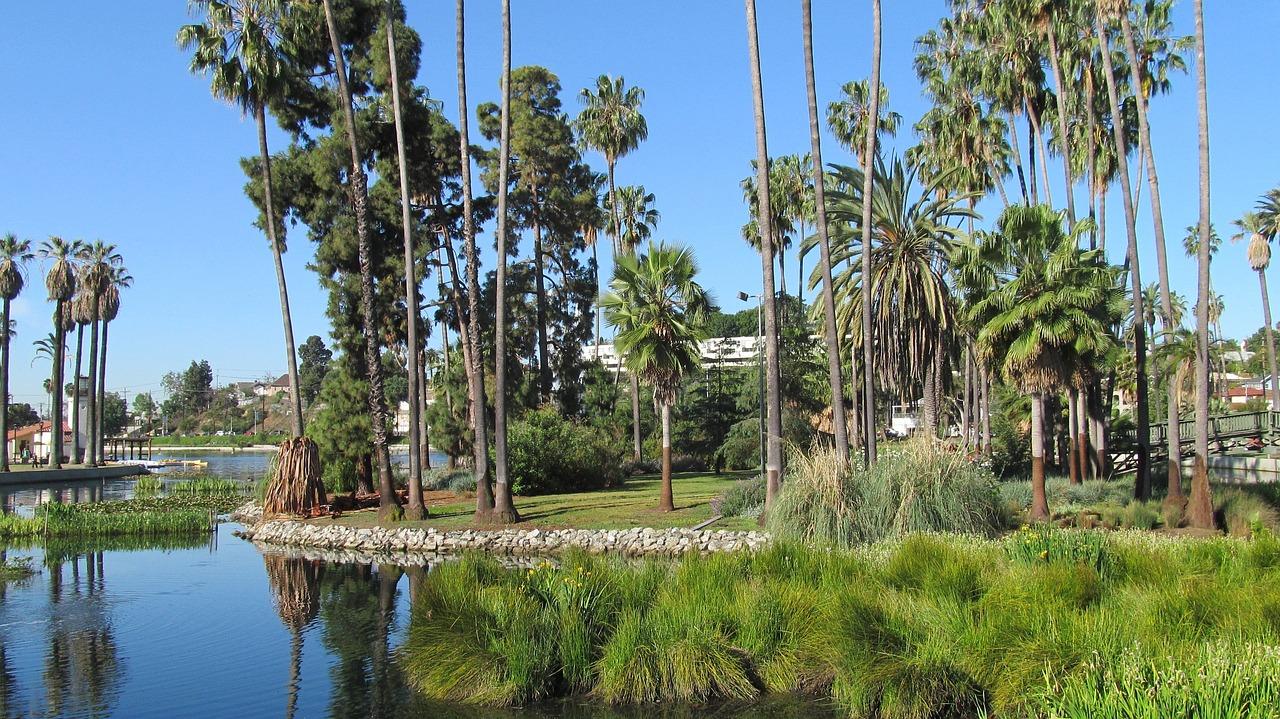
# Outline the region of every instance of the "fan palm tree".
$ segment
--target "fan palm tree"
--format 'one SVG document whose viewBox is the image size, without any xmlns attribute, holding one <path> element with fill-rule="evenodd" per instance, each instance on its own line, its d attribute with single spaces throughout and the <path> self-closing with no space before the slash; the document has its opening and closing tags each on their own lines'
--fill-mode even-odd
<svg viewBox="0 0 1280 719">
<path fill-rule="evenodd" d="M 777 158 L 771 171 L 771 182 L 775 183 L 775 193 L 770 196 L 781 201 L 783 215 L 787 224 L 793 228 L 800 243 L 806 238 L 806 226 L 814 224 L 815 206 L 811 155 L 790 154 Z M 805 283 L 803 247 L 797 257 L 797 280 L 795 294 L 803 306 Z"/>
<path fill-rule="evenodd" d="M 422 495 L 422 454 L 420 432 L 421 413 L 420 394 L 425 388 L 421 386 L 418 358 L 419 345 L 417 327 L 419 315 L 418 300 L 418 281 L 415 263 L 409 186 L 398 74 L 398 61 L 395 42 L 395 28 L 397 21 L 393 14 L 393 1 L 386 2 L 386 32 L 393 114 L 397 149 L 397 169 L 399 181 L 405 274 L 405 297 L 407 337 L 408 409 L 409 416 L 408 429 L 409 456 L 408 495 L 406 518 L 421 521 L 427 514 Z"/>
<path fill-rule="evenodd" d="M 488 429 L 486 423 L 486 392 L 484 382 L 484 361 L 479 322 L 480 311 L 479 254 L 476 244 L 471 179 L 471 163 L 468 122 L 469 105 L 467 100 L 465 36 L 465 0 L 457 0 L 456 13 L 456 61 L 459 107 L 458 127 L 460 151 L 461 186 L 463 205 L 463 225 L 467 304 L 466 323 L 463 334 L 464 358 L 466 362 L 471 428 L 473 439 L 473 470 L 476 482 L 476 519 L 486 518 L 493 509 L 493 497 L 489 473 Z"/>
<path fill-rule="evenodd" d="M 863 399 L 865 455 L 865 466 L 870 467 L 877 460 L 875 416 L 875 387 L 873 367 L 874 349 L 872 343 L 872 306 L 871 283 L 863 281 L 861 290 L 862 308 L 862 365 L 865 369 L 864 374 Z M 868 95 L 871 99 L 868 113 L 871 118 L 880 118 L 881 37 L 882 33 L 881 0 L 872 0 L 873 32 L 871 77 Z M 865 142 L 861 165 L 863 173 L 862 197 L 872 197 L 874 180 L 873 160 L 877 157 L 878 120 L 866 123 Z M 863 278 L 872 276 L 872 221 L 873 203 L 864 202 L 862 206 L 861 231 L 861 269 Z"/>
<path fill-rule="evenodd" d="M 358 265 L 360 269 L 360 309 L 365 328 L 365 358 L 369 384 L 368 402 L 375 455 L 377 459 L 379 478 L 379 517 L 383 520 L 397 519 L 404 514 L 394 490 L 387 445 L 386 409 L 380 349 L 373 303 L 374 285 L 370 238 L 367 178 L 363 168 L 359 143 L 356 133 L 354 109 L 342 48 L 330 0 L 323 0 L 323 7 L 341 104 L 351 162 L 349 180 L 356 219 Z"/>
<path fill-rule="evenodd" d="M 624 78 L 599 75 L 596 80 L 595 92 L 588 88 L 581 90 L 579 95 L 584 107 L 574 123 L 582 143 L 604 155 L 606 163 L 609 190 L 606 207 L 621 209 L 616 196 L 615 169 L 618 160 L 636 149 L 647 137 L 647 122 L 640 109 L 645 97 L 644 90 L 638 87 L 627 87 Z M 607 227 L 613 242 L 614 255 L 627 250 L 620 242 L 619 231 L 621 224 L 619 216 L 615 213 Z"/>
<path fill-rule="evenodd" d="M 1278 375 L 1274 334 L 1266 275 L 1271 257 L 1270 242 L 1277 232 L 1277 213 L 1280 209 L 1280 193 L 1273 191 L 1260 200 L 1258 212 L 1247 212 L 1233 223 L 1240 231 L 1231 238 L 1233 242 L 1248 240 L 1247 257 L 1250 266 L 1258 275 L 1260 286 L 1266 345 L 1271 381 L 1272 406 L 1280 409 L 1280 386 L 1277 382 Z"/>
<path fill-rule="evenodd" d="M 1150 419 L 1145 330 L 1140 323 L 1135 323 L 1134 355 L 1136 394 L 1137 466 L 1135 482 L 1135 497 L 1143 501 L 1150 497 L 1151 483 L 1149 461 Z M 1120 182 L 1127 240 L 1127 259 L 1135 318 L 1143 315 L 1142 287 L 1136 228 L 1136 213 L 1130 184 L 1127 151 L 1117 151 L 1114 158 Z M 1109 35 L 1100 12 L 1093 17 L 1094 34 L 1097 39 L 1111 116 L 1115 148 L 1128 148 L 1127 132 L 1120 104 L 1117 79 L 1111 58 Z"/>
<path fill-rule="evenodd" d="M 83 450 L 88 449 L 80 444 L 80 435 L 89 429 L 80 425 L 81 406 L 84 400 L 85 390 L 81 384 L 83 360 L 83 343 L 85 327 L 96 321 L 92 314 L 91 303 L 80 300 L 78 294 L 71 303 L 76 327 L 76 345 L 72 387 L 74 394 L 71 427 L 72 446 L 70 456 L 72 463 L 83 463 Z"/>
<path fill-rule="evenodd" d="M 1196 65 L 1197 71 L 1197 105 L 1199 185 L 1199 220 L 1200 236 L 1197 293 L 1197 330 L 1198 346 L 1196 373 L 1196 456 L 1187 515 L 1194 526 L 1207 528 L 1213 526 L 1213 510 L 1208 477 L 1209 363 L 1208 311 L 1209 307 L 1210 245 L 1210 194 L 1209 137 L 1203 0 L 1194 0 Z"/>
<path fill-rule="evenodd" d="M 1064 232 L 1065 215 L 1043 205 L 1029 206 L 1014 205 L 1004 211 L 998 222 L 996 234 L 985 239 L 1001 259 L 998 272 L 1003 275 L 996 291 L 978 300 L 973 313 L 985 319 L 978 335 L 978 350 L 992 360 L 1006 380 L 1032 396 L 1031 438 L 1033 499 L 1030 516 L 1041 521 L 1049 517 L 1044 485 L 1044 402 L 1046 394 L 1067 386 L 1081 386 L 1097 358 L 1111 353 L 1117 344 L 1110 330 L 1121 295 L 1114 270 L 1105 265 L 1099 251 L 1079 251 L 1078 240 L 1089 230 L 1087 220 Z"/>
<path fill-rule="evenodd" d="M 497 209 L 497 249 L 495 335 L 495 397 L 494 402 L 495 426 L 495 497 L 492 518 L 499 523 L 513 523 L 520 520 L 512 500 L 508 471 L 506 422 L 507 418 L 506 346 L 507 322 L 506 309 L 506 250 L 508 230 L 507 202 L 511 144 L 510 132 L 511 90 L 510 0 L 502 0 L 502 52 L 499 166 Z"/>
<path fill-rule="evenodd" d="M 823 289 L 823 310 L 831 401 L 834 437 L 837 455 L 842 464 L 850 460 L 850 449 L 841 364 L 840 343 L 841 336 L 837 330 L 828 221 L 825 197 L 825 172 L 822 161 L 821 140 L 812 45 L 812 19 L 811 0 L 802 0 L 802 27 L 805 61 L 807 102 L 809 115 L 816 229 L 820 253 L 819 266 Z"/>
<path fill-rule="evenodd" d="M 211 91 L 216 98 L 238 106 L 243 113 L 252 114 L 257 125 L 262 189 L 263 226 L 267 234 L 273 257 L 282 316 L 289 383 L 292 436 L 302 437 L 303 419 L 290 306 L 282 255 L 285 250 L 284 225 L 275 212 L 272 193 L 271 159 L 267 144 L 266 115 L 268 104 L 280 96 L 290 71 L 288 56 L 281 43 L 280 30 L 287 17 L 290 5 L 284 0 L 190 0 L 189 5 L 194 14 L 203 18 L 203 22 L 185 25 L 177 32 L 177 42 L 184 49 L 192 52 L 191 73 L 211 75 Z"/>
<path fill-rule="evenodd" d="M 854 80 L 842 84 L 840 99 L 830 102 L 827 108 L 827 124 L 839 144 L 853 153 L 859 164 L 864 164 L 865 140 L 867 136 L 869 120 L 873 115 L 868 80 Z M 877 135 L 895 137 L 902 121 L 902 116 L 896 112 L 880 110 L 877 122 Z M 879 89 L 877 106 L 883 108 L 889 104 L 889 89 L 882 84 Z"/>
<path fill-rule="evenodd" d="M 641 377 L 653 387 L 655 400 L 660 407 L 662 430 L 662 486 L 659 510 L 666 512 L 674 510 L 671 479 L 671 412 L 682 377 L 697 370 L 700 364 L 699 340 L 703 338 L 703 325 L 710 303 L 708 295 L 696 281 L 697 267 L 691 251 L 682 247 L 651 243 L 644 255 L 629 254 L 619 258 L 610 285 L 611 291 L 602 302 L 610 325 L 617 329 L 616 342 L 623 363 L 631 374 Z"/>
<path fill-rule="evenodd" d="M 11 304 L 24 288 L 24 265 L 34 257 L 29 240 L 19 240 L 13 233 L 7 233 L 0 241 L 0 316 L 0 327 L 9 329 Z M 9 472 L 9 462 L 7 436 L 7 416 L 9 396 L 10 333 L 6 330 L 0 338 L 0 472 Z"/>
<path fill-rule="evenodd" d="M 769 158 L 767 146 L 763 89 L 759 53 L 759 45 L 755 0 L 745 0 L 745 11 L 748 36 L 748 50 L 753 96 L 753 107 L 756 148 L 756 214 L 761 242 L 763 325 L 765 360 L 766 407 L 762 423 L 764 427 L 766 451 L 765 467 L 766 489 L 766 512 L 771 508 L 780 488 L 782 469 L 782 431 L 777 302 L 773 269 L 774 253 L 773 207 L 770 197 Z"/>
<path fill-rule="evenodd" d="M 617 240 L 623 254 L 632 254 L 639 245 L 649 239 L 653 230 L 660 220 L 660 212 L 654 208 L 655 194 L 646 191 L 642 185 L 617 187 L 616 191 L 605 197 L 605 209 L 609 216 L 616 219 L 618 223 Z M 615 208 L 614 197 L 617 203 Z"/>
<path fill-rule="evenodd" d="M 38 251 L 39 256 L 51 263 L 46 275 L 46 287 L 49 299 L 55 303 L 53 345 L 52 350 L 51 437 L 49 467 L 61 468 L 62 459 L 64 415 L 62 405 L 64 350 L 66 332 L 74 322 L 66 310 L 76 291 L 76 262 L 84 244 L 77 240 L 70 241 L 54 236 L 42 242 Z"/>
<path fill-rule="evenodd" d="M 77 314 L 90 320 L 89 367 L 89 392 L 87 406 L 89 422 L 86 447 L 86 462 L 93 464 L 97 463 L 101 454 L 101 440 L 97 428 L 100 409 L 98 398 L 98 388 L 101 383 L 101 369 L 99 359 L 99 331 L 102 314 L 102 299 L 112 276 L 112 270 L 121 264 L 122 258 L 113 245 L 97 241 L 83 247 L 80 253 L 80 275 L 75 299 Z"/>
<path fill-rule="evenodd" d="M 102 327 L 102 337 L 98 372 L 97 401 L 97 413 L 93 420 L 94 431 L 97 437 L 98 463 L 105 463 L 104 432 L 104 422 L 106 387 L 106 373 L 109 325 L 117 318 L 120 308 L 120 290 L 133 286 L 133 278 L 122 264 L 116 264 L 108 268 L 99 309 L 99 317 Z"/>
<path fill-rule="evenodd" d="M 791 248 L 793 235 L 795 230 L 790 209 L 783 176 L 778 167 L 779 161 L 771 157 L 768 162 L 769 192 L 771 211 L 769 225 L 773 239 L 772 244 L 777 258 L 779 287 L 782 294 L 787 294 L 785 265 L 785 253 Z M 749 221 L 742 226 L 742 239 L 757 252 L 762 252 L 757 200 L 759 191 L 756 176 L 748 176 L 740 182 L 744 200 L 749 209 Z M 752 173 L 758 173 L 756 160 L 751 160 Z"/>
</svg>

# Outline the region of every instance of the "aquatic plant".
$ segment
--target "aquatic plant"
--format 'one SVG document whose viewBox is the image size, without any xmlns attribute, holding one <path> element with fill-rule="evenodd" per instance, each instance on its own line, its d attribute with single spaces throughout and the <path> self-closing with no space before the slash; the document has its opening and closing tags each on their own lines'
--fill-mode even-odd
<svg viewBox="0 0 1280 719">
<path fill-rule="evenodd" d="M 0 518 L 0 539 L 28 539 L 44 537 L 94 537 L 119 535 L 146 536 L 207 533 L 212 528 L 212 513 L 203 509 L 137 509 L 135 503 L 146 500 L 132 500 L 127 508 L 121 507 L 125 502 L 114 502 L 78 505 L 50 503 L 39 505 L 31 518 L 7 514 Z"/>
</svg>

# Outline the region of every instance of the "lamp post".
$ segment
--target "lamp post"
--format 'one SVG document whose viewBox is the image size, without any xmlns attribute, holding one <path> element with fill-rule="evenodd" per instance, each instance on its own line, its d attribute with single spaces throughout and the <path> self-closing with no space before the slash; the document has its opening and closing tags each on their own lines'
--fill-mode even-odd
<svg viewBox="0 0 1280 719">
<path fill-rule="evenodd" d="M 766 457 L 766 423 L 764 353 L 762 349 L 763 327 L 762 294 L 749 294 L 739 290 L 738 297 L 741 301 L 746 302 L 753 298 L 757 299 L 757 331 L 755 348 L 757 359 L 759 381 L 758 385 L 759 405 L 759 426 L 758 430 L 760 469 L 762 477 L 765 473 Z"/>
</svg>

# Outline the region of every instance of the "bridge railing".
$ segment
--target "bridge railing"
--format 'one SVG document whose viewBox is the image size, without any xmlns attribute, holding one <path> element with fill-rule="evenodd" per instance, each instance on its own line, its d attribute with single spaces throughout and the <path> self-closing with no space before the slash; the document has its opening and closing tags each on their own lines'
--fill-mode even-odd
<svg viewBox="0 0 1280 719">
<path fill-rule="evenodd" d="M 1272 431 L 1280 431 L 1280 411 L 1264 410 L 1260 411 L 1233 413 L 1210 417 L 1209 432 L 1210 440 L 1261 434 Z M 1149 431 L 1149 446 L 1167 445 L 1167 425 L 1162 422 L 1152 422 Z M 1179 420 L 1178 429 L 1179 444 L 1189 444 L 1195 441 L 1195 419 Z M 1133 446 L 1137 441 L 1137 428 L 1128 428 L 1113 435 L 1113 440 L 1118 440 L 1119 444 Z"/>
</svg>

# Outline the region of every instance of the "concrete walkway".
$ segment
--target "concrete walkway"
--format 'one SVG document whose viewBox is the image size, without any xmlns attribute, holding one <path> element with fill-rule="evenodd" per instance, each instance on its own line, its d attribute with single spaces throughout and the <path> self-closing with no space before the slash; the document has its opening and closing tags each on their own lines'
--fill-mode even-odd
<svg viewBox="0 0 1280 719">
<path fill-rule="evenodd" d="M 129 465 L 109 465 L 102 467 L 70 467 L 62 469 L 31 469 L 20 471 L 0 472 L 0 485 L 21 485 L 118 478 L 148 474 L 144 467 Z"/>
</svg>

